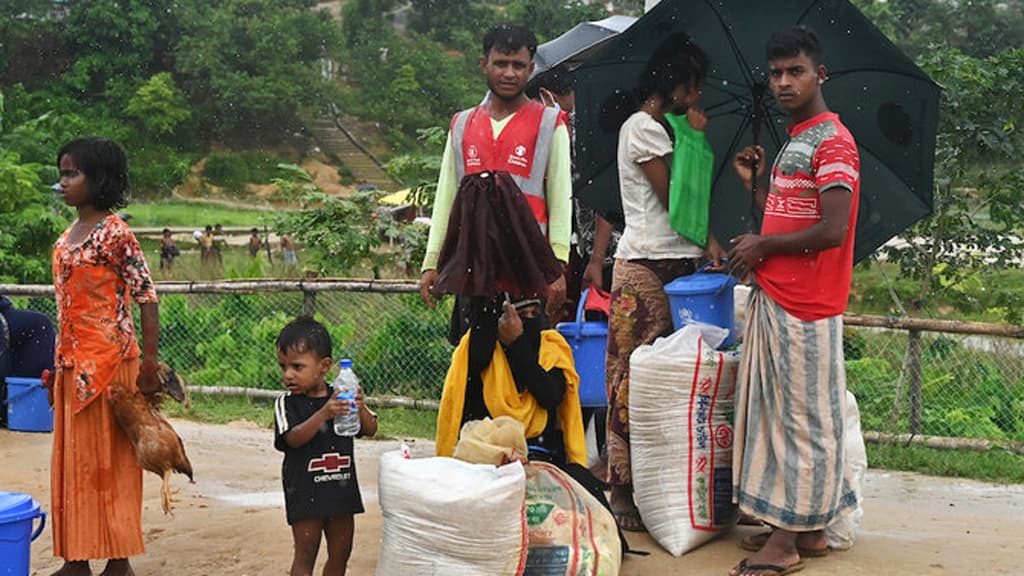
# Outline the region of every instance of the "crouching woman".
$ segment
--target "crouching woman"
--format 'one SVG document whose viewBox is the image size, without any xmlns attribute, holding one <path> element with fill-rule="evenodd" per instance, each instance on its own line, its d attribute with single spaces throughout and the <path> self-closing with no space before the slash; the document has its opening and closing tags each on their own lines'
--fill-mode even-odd
<svg viewBox="0 0 1024 576">
<path fill-rule="evenodd" d="M 452 456 L 462 424 L 470 421 L 506 416 L 523 423 L 530 460 L 543 460 L 558 466 L 578 481 L 602 503 L 606 502 L 600 483 L 585 467 L 587 458 L 581 408 L 578 393 L 579 376 L 575 370 L 570 346 L 558 332 L 547 328 L 540 300 L 524 300 L 514 304 L 506 303 L 497 324 L 482 323 L 465 334 L 454 352 L 442 395 L 438 418 L 436 451 L 439 456 Z"/>
</svg>

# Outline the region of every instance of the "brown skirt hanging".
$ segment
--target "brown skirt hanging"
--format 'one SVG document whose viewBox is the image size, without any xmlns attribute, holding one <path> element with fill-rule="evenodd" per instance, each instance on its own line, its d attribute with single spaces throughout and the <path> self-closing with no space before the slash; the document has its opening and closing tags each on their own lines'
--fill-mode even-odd
<svg viewBox="0 0 1024 576">
<path fill-rule="evenodd" d="M 490 297 L 507 291 L 514 297 L 546 297 L 548 286 L 562 274 L 562 264 L 555 257 L 519 187 L 508 173 L 499 171 L 470 174 L 462 179 L 449 218 L 447 233 L 440 251 L 438 265 L 439 278 L 433 289 L 435 295 L 448 294 Z"/>
</svg>

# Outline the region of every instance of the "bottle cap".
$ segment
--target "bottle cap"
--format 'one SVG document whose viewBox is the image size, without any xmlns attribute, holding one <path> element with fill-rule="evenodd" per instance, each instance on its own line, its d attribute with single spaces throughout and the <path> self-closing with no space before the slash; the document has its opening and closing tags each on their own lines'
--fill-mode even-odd
<svg viewBox="0 0 1024 576">
<path fill-rule="evenodd" d="M 339 363 L 339 367 L 342 368 L 351 368 L 352 366 L 352 360 L 350 359 L 342 359 Z"/>
</svg>

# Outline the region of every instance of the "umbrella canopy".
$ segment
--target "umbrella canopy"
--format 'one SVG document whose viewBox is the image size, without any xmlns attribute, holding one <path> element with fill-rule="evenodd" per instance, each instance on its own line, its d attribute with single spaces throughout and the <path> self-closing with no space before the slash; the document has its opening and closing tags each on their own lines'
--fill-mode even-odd
<svg viewBox="0 0 1024 576">
<path fill-rule="evenodd" d="M 536 67 L 533 75 L 535 76 L 560 64 L 565 64 L 572 68 L 578 66 L 584 59 L 635 22 L 637 18 L 621 15 L 616 15 L 600 20 L 580 23 L 554 39 L 538 46 L 534 60 Z"/>
<path fill-rule="evenodd" d="M 846 0 L 760 0 L 721 2 L 706 0 L 664 0 L 577 69 L 576 117 L 577 194 L 583 202 L 612 220 L 622 220 L 615 161 L 617 135 L 615 127 L 601 126 L 602 107 L 615 90 L 630 90 L 664 37 L 683 31 L 711 57 L 711 67 L 700 104 L 708 114 L 707 136 L 716 156 L 711 205 L 711 226 L 721 242 L 757 227 L 750 213 L 750 193 L 743 188 L 731 167 L 734 153 L 755 141 L 756 132 L 770 162 L 787 138 L 788 115 L 776 105 L 767 85 L 766 41 L 773 32 L 801 23 L 814 29 L 820 38 L 828 74 L 823 97 L 831 110 L 838 113 L 857 141 L 861 157 L 861 192 L 854 258 L 859 261 L 895 235 L 931 212 L 935 142 L 940 88 Z"/>
</svg>

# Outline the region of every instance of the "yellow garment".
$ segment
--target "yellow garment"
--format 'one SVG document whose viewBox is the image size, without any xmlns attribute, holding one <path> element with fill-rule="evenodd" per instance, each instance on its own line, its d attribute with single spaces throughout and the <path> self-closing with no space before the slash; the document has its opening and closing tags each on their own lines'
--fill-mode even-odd
<svg viewBox="0 0 1024 576">
<path fill-rule="evenodd" d="M 541 342 L 538 357 L 539 365 L 545 370 L 561 368 L 565 378 L 565 395 L 557 410 L 568 462 L 586 466 L 586 450 L 581 408 L 578 394 L 579 376 L 575 370 L 570 346 L 556 330 L 541 331 Z M 524 424 L 526 438 L 532 438 L 542 434 L 547 424 L 548 414 L 528 391 L 518 392 L 508 360 L 500 344 L 496 344 L 492 361 L 481 375 L 485 405 L 492 418 L 509 416 Z M 436 450 L 437 456 L 452 456 L 459 434 L 465 399 L 468 370 L 470 333 L 466 333 L 454 352 L 443 390 L 438 416 Z"/>
</svg>

